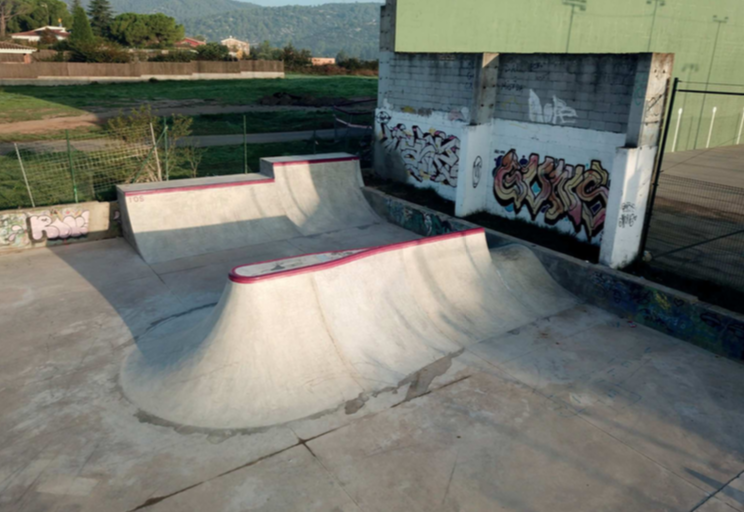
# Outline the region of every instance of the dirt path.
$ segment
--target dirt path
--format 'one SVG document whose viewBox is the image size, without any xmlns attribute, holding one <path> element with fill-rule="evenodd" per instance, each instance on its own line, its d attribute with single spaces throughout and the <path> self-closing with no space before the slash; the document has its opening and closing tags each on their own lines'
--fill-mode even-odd
<svg viewBox="0 0 744 512">
<path fill-rule="evenodd" d="M 132 107 L 124 109 L 103 109 L 94 113 L 76 116 L 56 117 L 47 119 L 0 124 L 0 134 L 39 134 L 94 126 L 99 125 L 106 120 L 118 116 L 121 110 L 127 111 Z M 208 114 L 227 114 L 256 112 L 299 111 L 317 111 L 323 109 L 314 107 L 280 106 L 243 105 L 234 105 L 230 106 L 205 104 L 195 105 L 191 102 L 166 102 L 173 105 L 163 106 L 161 102 L 152 102 L 153 112 L 159 116 L 178 114 L 190 116 Z M 186 106 L 182 103 L 192 103 Z"/>
</svg>

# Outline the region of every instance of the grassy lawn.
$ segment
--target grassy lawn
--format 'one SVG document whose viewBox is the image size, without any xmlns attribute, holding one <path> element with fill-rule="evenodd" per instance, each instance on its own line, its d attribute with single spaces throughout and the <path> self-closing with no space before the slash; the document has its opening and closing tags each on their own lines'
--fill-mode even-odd
<svg viewBox="0 0 744 512">
<path fill-rule="evenodd" d="M 376 96 L 378 83 L 377 78 L 347 76 L 333 77 L 298 75 L 288 75 L 286 79 L 206 81 L 164 81 L 128 84 L 96 84 L 83 86 L 40 87 L 22 86 L 4 87 L 0 92 L 0 122 L 12 122 L 41 119 L 54 115 L 67 116 L 84 114 L 87 109 L 124 108 L 145 102 L 199 100 L 220 105 L 255 105 L 262 97 L 280 92 L 318 97 L 347 98 Z"/>
<path fill-rule="evenodd" d="M 67 116 L 84 115 L 86 112 L 64 103 L 29 95 L 27 93 L 28 87 L 12 87 L 10 88 L 0 89 L 0 123 L 10 123 L 34 119 L 42 119 L 50 117 L 60 117 Z"/>
<path fill-rule="evenodd" d="M 329 110 L 322 111 L 289 111 L 267 112 L 251 112 L 243 114 L 222 114 L 194 116 L 194 123 L 192 127 L 193 135 L 214 135 L 243 134 L 244 115 L 246 121 L 248 133 L 261 133 L 328 129 L 334 127 L 334 114 Z"/>
</svg>

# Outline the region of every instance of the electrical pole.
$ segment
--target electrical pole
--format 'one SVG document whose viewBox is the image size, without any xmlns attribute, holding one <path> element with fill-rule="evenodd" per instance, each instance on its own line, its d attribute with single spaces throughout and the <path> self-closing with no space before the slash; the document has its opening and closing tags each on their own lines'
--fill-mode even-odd
<svg viewBox="0 0 744 512">
<path fill-rule="evenodd" d="M 712 21 L 717 24 L 716 32 L 710 64 L 705 85 L 705 91 L 707 92 L 712 75 L 712 71 L 722 26 L 723 25 L 728 22 L 728 16 L 720 18 L 714 14 Z M 703 95 L 703 99 L 700 110 L 699 118 L 694 147 L 697 148 L 699 133 L 707 95 Z"/>
<path fill-rule="evenodd" d="M 654 6 L 651 29 L 650 31 L 647 51 L 650 53 L 651 49 L 654 29 L 657 15 L 658 7 L 661 6 L 665 6 L 666 4 L 665 0 L 647 0 L 647 4 L 649 5 L 653 4 Z"/>
<path fill-rule="evenodd" d="M 562 0 L 563 5 L 570 6 L 571 8 L 570 20 L 569 25 L 566 46 L 566 53 L 569 53 L 570 44 L 571 40 L 572 27 L 575 13 L 577 7 L 581 12 L 586 11 L 586 6 L 587 0 Z"/>
</svg>

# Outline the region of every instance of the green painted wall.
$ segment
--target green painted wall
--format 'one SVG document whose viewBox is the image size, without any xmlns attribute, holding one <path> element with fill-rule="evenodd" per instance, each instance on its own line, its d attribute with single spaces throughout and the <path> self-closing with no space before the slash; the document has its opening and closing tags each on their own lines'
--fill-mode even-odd
<svg viewBox="0 0 744 512">
<path fill-rule="evenodd" d="M 710 90 L 744 92 L 744 0 L 586 0 L 585 10 L 575 7 L 571 23 L 572 7 L 564 3 L 579 3 L 579 0 L 397 0 L 396 52 L 454 52 L 549 53 L 566 52 L 567 44 L 571 53 L 631 53 L 652 51 L 675 54 L 675 76 L 687 81 L 710 82 Z M 713 106 L 718 108 L 710 147 L 736 143 L 744 105 L 744 97 L 680 94 L 676 105 L 672 133 L 676 132 L 677 110 L 684 107 L 677 150 L 706 147 Z M 705 84 L 684 84 L 688 88 L 705 89 Z M 729 19 L 724 23 L 714 22 L 714 15 L 720 20 Z M 742 84 L 738 86 L 721 86 L 712 84 Z"/>
</svg>

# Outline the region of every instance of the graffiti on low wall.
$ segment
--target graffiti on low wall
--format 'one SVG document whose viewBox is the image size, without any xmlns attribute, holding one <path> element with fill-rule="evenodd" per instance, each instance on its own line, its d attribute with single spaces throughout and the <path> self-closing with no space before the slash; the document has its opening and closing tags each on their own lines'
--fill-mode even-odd
<svg viewBox="0 0 744 512">
<path fill-rule="evenodd" d="M 52 209 L 41 211 L 7 213 L 0 216 L 0 247 L 16 248 L 21 249 L 35 244 L 49 242 L 62 242 L 72 239 L 78 239 L 86 237 L 89 233 L 90 211 L 73 207 L 68 208 Z"/>
<path fill-rule="evenodd" d="M 410 131 L 402 122 L 391 127 L 391 116 L 385 112 L 381 112 L 377 117 L 382 136 L 381 140 L 386 151 L 397 153 L 401 158 L 404 166 L 409 176 L 418 182 L 428 181 L 456 188 L 459 170 L 460 138 L 438 130 L 432 129 L 425 131 L 418 126 L 414 126 Z"/>
<path fill-rule="evenodd" d="M 39 214 L 30 215 L 28 219 L 31 235 L 31 239 L 36 242 L 46 240 L 66 240 L 70 238 L 79 238 L 87 235 L 89 231 L 90 212 L 86 210 L 63 209 L 63 210 L 46 211 Z"/>
<path fill-rule="evenodd" d="M 541 164 L 539 155 L 533 153 L 528 159 L 524 157 L 520 158 L 513 148 L 504 155 L 497 158 L 493 174 L 494 178 L 493 192 L 496 200 L 506 211 L 518 214 L 526 208 L 533 222 L 543 222 L 550 226 L 554 226 L 564 219 L 569 219 L 576 233 L 585 232 L 588 240 L 597 236 L 603 231 L 609 190 L 609 172 L 602 167 L 601 162 L 594 160 L 588 169 L 582 165 L 567 165 L 564 160 L 557 160 L 552 157 L 546 156 Z"/>
<path fill-rule="evenodd" d="M 423 236 L 436 236 L 449 233 L 460 230 L 448 220 L 444 219 L 440 215 L 409 207 L 397 200 L 387 197 L 385 200 L 386 211 L 388 220 L 408 230 Z"/>
</svg>

